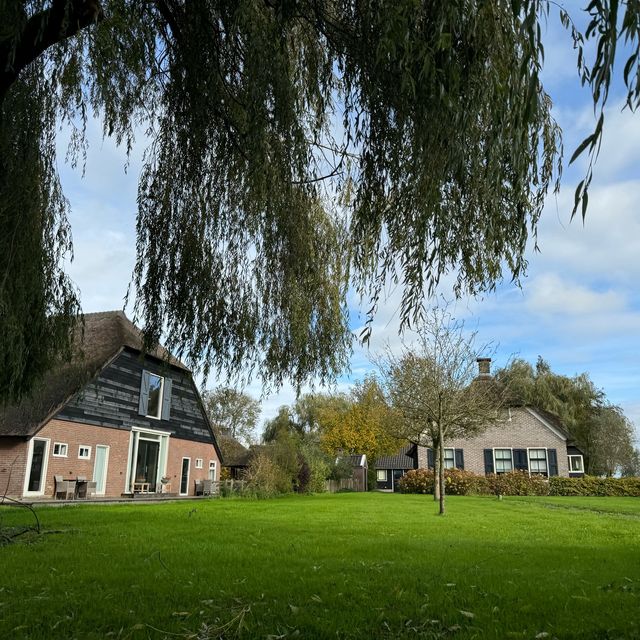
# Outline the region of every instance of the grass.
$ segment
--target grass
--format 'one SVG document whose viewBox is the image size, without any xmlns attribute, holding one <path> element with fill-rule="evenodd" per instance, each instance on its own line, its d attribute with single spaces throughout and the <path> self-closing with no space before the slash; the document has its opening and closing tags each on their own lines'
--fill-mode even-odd
<svg viewBox="0 0 640 640">
<path fill-rule="evenodd" d="M 119 638 L 134 639 L 243 637 L 248 638 L 570 638 L 591 639 L 640 638 L 640 499 L 578 498 L 448 498 L 449 514 L 441 519 L 429 497 L 372 493 L 291 497 L 266 501 L 218 500 L 147 505 L 79 506 L 39 509 L 38 514 L 49 533 L 29 542 L 0 547 L 0 638 Z M 5 526 L 25 518 L 25 514 L 4 510 L 0 514 Z"/>
</svg>

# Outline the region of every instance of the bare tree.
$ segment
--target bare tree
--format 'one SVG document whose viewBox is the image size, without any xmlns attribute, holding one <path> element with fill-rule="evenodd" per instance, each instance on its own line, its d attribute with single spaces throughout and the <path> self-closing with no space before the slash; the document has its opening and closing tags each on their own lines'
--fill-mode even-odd
<svg viewBox="0 0 640 640">
<path fill-rule="evenodd" d="M 439 501 L 439 514 L 445 514 L 444 447 L 445 441 L 458 437 L 468 437 L 480 433 L 498 421 L 500 410 L 504 403 L 505 390 L 487 374 L 478 375 L 477 362 L 482 360 L 479 355 L 487 352 L 489 344 L 476 348 L 477 332 L 468 333 L 464 329 L 464 323 L 452 317 L 446 305 L 441 308 L 434 308 L 427 313 L 423 323 L 417 331 L 417 339 L 412 346 L 403 345 L 402 351 L 398 356 L 388 348 L 383 356 L 377 359 L 386 394 L 393 409 L 392 431 L 397 435 L 419 446 L 433 447 L 435 454 L 435 471 L 437 480 L 435 484 L 434 499 Z"/>
</svg>

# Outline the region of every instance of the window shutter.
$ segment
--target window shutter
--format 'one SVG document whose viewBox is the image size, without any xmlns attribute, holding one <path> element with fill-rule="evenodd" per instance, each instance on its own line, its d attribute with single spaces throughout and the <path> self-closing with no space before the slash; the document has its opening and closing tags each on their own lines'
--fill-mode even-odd
<svg viewBox="0 0 640 640">
<path fill-rule="evenodd" d="M 455 449 L 455 468 L 464 470 L 464 459 L 463 450 L 461 449 Z"/>
<path fill-rule="evenodd" d="M 148 412 L 148 404 L 150 385 L 150 373 L 143 370 L 142 375 L 141 386 L 139 400 L 139 415 L 146 416 Z"/>
<path fill-rule="evenodd" d="M 547 452 L 548 460 L 549 476 L 558 476 L 558 468 L 557 453 L 556 449 L 548 449 Z"/>
<path fill-rule="evenodd" d="M 170 418 L 171 401 L 172 393 L 172 379 L 165 376 L 163 384 L 162 410 L 161 415 L 161 420 L 169 420 Z"/>
<path fill-rule="evenodd" d="M 427 451 L 427 465 L 429 469 L 433 469 L 434 467 L 434 452 L 432 448 L 428 448 Z"/>
<path fill-rule="evenodd" d="M 526 449 L 513 449 L 514 469 L 524 471 L 528 471 L 528 458 Z"/>
<path fill-rule="evenodd" d="M 484 449 L 485 474 L 489 474 L 494 473 L 493 454 L 493 449 Z"/>
</svg>

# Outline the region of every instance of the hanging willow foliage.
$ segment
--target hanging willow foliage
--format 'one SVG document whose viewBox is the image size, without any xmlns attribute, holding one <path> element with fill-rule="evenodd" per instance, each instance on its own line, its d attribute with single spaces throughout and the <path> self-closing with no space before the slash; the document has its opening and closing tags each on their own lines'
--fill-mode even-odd
<svg viewBox="0 0 640 640">
<path fill-rule="evenodd" d="M 432 292 L 443 274 L 456 270 L 458 291 L 479 292 L 493 287 L 505 268 L 516 281 L 525 271 L 524 246 L 534 234 L 545 196 L 559 175 L 562 142 L 539 77 L 543 56 L 539 28 L 548 4 L 537 0 L 361 0 L 148 0 L 0 0 L 0 214 L 4 232 L 0 238 L 0 331 L 2 366 L 0 396 L 17 398 L 55 358 L 69 355 L 69 331 L 79 307 L 77 294 L 61 269 L 61 257 L 71 249 L 65 202 L 56 174 L 55 129 L 59 121 L 74 127 L 73 158 L 82 161 L 86 120 L 94 111 L 102 118 L 105 133 L 131 149 L 135 133 L 144 132 L 150 141 L 139 183 L 136 262 L 131 291 L 150 344 L 166 332 L 168 348 L 192 366 L 235 373 L 252 368 L 268 383 L 280 384 L 286 376 L 298 385 L 312 377 L 331 378 L 348 360 L 350 337 L 345 299 L 350 284 L 371 303 L 370 322 L 389 277 L 403 286 L 401 314 L 404 325 L 419 320 L 424 299 Z"/>
</svg>

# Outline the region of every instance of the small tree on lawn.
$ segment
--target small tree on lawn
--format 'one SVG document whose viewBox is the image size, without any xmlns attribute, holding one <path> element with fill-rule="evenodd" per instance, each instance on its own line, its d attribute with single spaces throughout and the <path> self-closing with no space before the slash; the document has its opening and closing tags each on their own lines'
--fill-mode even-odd
<svg viewBox="0 0 640 640">
<path fill-rule="evenodd" d="M 500 409 L 503 404 L 504 388 L 496 384 L 490 376 L 477 374 L 477 356 L 486 350 L 486 345 L 479 349 L 475 347 L 476 333 L 464 332 L 464 322 L 453 319 L 446 307 L 431 309 L 417 333 L 417 339 L 412 347 L 405 345 L 398 356 L 389 349 L 378 361 L 382 379 L 393 411 L 392 428 L 396 435 L 420 446 L 432 447 L 435 452 L 435 467 L 436 477 L 434 499 L 439 501 L 439 514 L 445 514 L 444 453 L 445 441 L 458 437 L 468 437 L 478 434 L 498 421 Z"/>
</svg>

